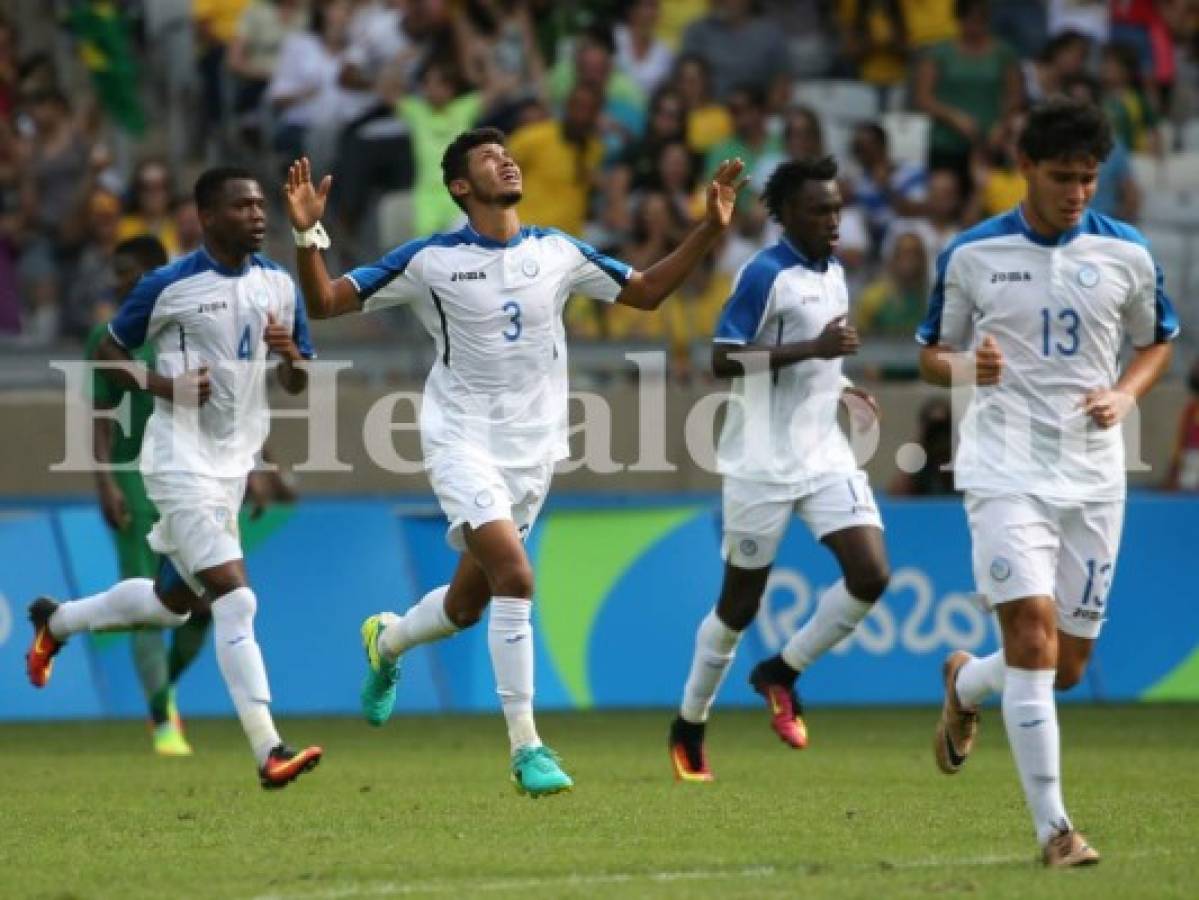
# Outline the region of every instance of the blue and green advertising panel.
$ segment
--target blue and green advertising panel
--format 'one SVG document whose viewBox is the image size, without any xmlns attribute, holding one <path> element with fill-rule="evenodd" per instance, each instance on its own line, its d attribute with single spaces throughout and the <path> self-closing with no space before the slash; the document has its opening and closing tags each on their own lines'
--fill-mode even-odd
<svg viewBox="0 0 1199 900">
<path fill-rule="evenodd" d="M 538 583 L 536 613 L 538 705 L 542 708 L 674 706 L 688 667 L 695 629 L 720 589 L 719 506 L 709 497 L 668 504 L 632 497 L 598 504 L 560 500 L 548 508 L 528 541 Z M 429 589 L 449 580 L 457 559 L 444 541 L 445 523 L 435 509 L 375 500 L 310 501 L 242 523 L 248 566 L 259 597 L 258 634 L 268 663 L 276 708 L 283 713 L 354 714 L 363 664 L 357 629 L 362 617 L 381 609 L 402 610 Z M 947 500 L 882 504 L 894 576 L 885 598 L 858 631 L 803 677 L 804 699 L 813 704 L 939 703 L 941 659 L 953 647 L 984 653 L 997 646 L 993 619 L 974 599 L 968 534 L 960 502 Z M 139 716 L 143 708 L 124 636 L 106 635 L 74 642 L 62 653 L 49 688 L 37 692 L 24 682 L 22 657 L 29 637 L 23 606 L 33 594 L 78 595 L 104 588 L 116 575 L 112 546 L 96 511 L 88 506 L 52 506 L 0 517 L 0 664 L 8 675 L 0 699 L 0 718 Z M 1082 700 L 1199 700 L 1199 604 L 1183 566 L 1199 542 L 1199 500 L 1138 495 L 1129 502 L 1124 544 L 1109 602 L 1109 617 L 1089 678 L 1069 695 Z M 812 610 L 822 590 L 839 577 L 831 556 L 797 522 L 783 541 L 760 614 L 747 633 L 720 702 L 736 706 L 756 702 L 745 681 L 754 662 L 775 651 Z M 415 651 L 405 658 L 398 709 L 405 712 L 486 711 L 497 708 L 483 627 Z M 225 715 L 231 710 L 210 652 L 189 672 L 180 688 L 180 705 L 192 715 Z"/>
</svg>

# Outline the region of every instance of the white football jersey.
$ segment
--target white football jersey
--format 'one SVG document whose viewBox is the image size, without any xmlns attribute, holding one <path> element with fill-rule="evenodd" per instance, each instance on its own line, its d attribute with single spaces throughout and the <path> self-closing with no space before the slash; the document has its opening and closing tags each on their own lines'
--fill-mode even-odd
<svg viewBox="0 0 1199 900">
<path fill-rule="evenodd" d="M 268 349 L 262 337 L 270 315 L 290 329 L 298 349 L 306 359 L 313 356 L 305 308 L 293 279 L 282 267 L 260 254 L 253 254 L 239 272 L 218 264 L 203 247 L 145 275 L 130 293 L 108 328 L 115 342 L 130 350 L 151 341 L 156 349 L 158 373 L 170 377 L 208 366 L 212 385 L 211 399 L 198 410 L 159 399 L 145 431 L 140 466 L 144 473 L 184 472 L 213 477 L 241 477 L 251 470 L 270 428 L 264 376 L 274 367 L 267 362 Z"/>
<path fill-rule="evenodd" d="M 916 336 L 919 343 L 963 350 L 973 347 L 987 334 L 997 340 L 1005 361 L 1000 385 L 978 388 L 964 415 L 954 465 L 957 488 L 980 494 L 1032 494 L 1055 501 L 1118 500 L 1124 496 L 1126 484 L 1122 430 L 1096 427 L 1081 408 L 1087 392 L 1113 387 L 1119 378 L 1118 360 L 1125 334 L 1138 349 L 1176 337 L 1179 323 L 1144 237 L 1133 227 L 1089 210 L 1077 226 L 1052 241 L 1036 234 L 1018 207 L 962 233 L 940 256 L 928 313 Z"/>
<path fill-rule="evenodd" d="M 723 474 L 749 480 L 792 484 L 821 475 L 856 472 L 857 465 L 848 441 L 837 420 L 841 392 L 848 383 L 842 372 L 842 359 L 808 359 L 771 372 L 766 368 L 732 378 L 732 393 L 717 450 L 717 469 Z M 832 320 L 849 315 L 849 297 L 842 267 L 834 258 L 818 264 L 808 260 L 785 236 L 779 243 L 756 254 L 737 274 L 732 295 L 723 308 L 713 340 L 717 343 L 740 345 L 779 345 L 815 339 Z"/>
<path fill-rule="evenodd" d="M 426 462 L 442 450 L 471 448 L 503 467 L 533 466 L 567 457 L 567 355 L 562 315 L 566 301 L 574 292 L 609 302 L 615 300 L 632 274 L 632 268 L 557 230 L 527 227 L 505 244 L 483 236 L 468 225 L 459 230 L 409 242 L 385 255 L 377 263 L 354 269 L 346 276 L 357 290 L 364 312 L 408 302 L 436 344 L 437 358 L 426 381 L 421 414 L 422 445 Z"/>
</svg>

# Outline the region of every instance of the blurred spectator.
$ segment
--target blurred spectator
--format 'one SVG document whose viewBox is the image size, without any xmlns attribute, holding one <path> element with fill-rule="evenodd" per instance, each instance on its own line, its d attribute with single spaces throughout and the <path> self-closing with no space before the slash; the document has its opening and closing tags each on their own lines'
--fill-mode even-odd
<svg viewBox="0 0 1199 900">
<path fill-rule="evenodd" d="M 674 250 L 681 242 L 690 224 L 687 214 L 679 210 L 670 197 L 661 192 L 649 191 L 641 194 L 633 212 L 633 226 L 630 240 L 621 251 L 622 258 L 636 269 L 644 271 Z M 618 339 L 659 339 L 663 333 L 662 316 L 647 315 L 642 311 L 613 304 L 601 304 L 602 309 L 607 313 L 606 336 Z M 674 303 L 673 296 L 665 302 Z"/>
<path fill-rule="evenodd" d="M 185 255 L 199 248 L 203 240 L 202 226 L 194 198 L 190 195 L 182 195 L 176 199 L 172 206 L 172 215 L 177 239 L 179 243 L 179 255 Z"/>
<path fill-rule="evenodd" d="M 997 37 L 1013 48 L 1020 57 L 1027 58 L 1035 57 L 1045 45 L 1048 37 L 1048 11 L 1044 0 L 1001 0 L 992 6 L 992 28 Z"/>
<path fill-rule="evenodd" d="M 764 192 L 767 180 L 781 162 L 796 159 L 814 159 L 825 155 L 825 148 L 822 125 L 818 115 L 809 107 L 797 105 L 787 109 L 783 117 L 783 145 L 781 151 L 765 157 L 760 161 L 755 171 L 749 174 L 754 191 L 760 194 Z"/>
<path fill-rule="evenodd" d="M 125 214 L 120 218 L 118 230 L 114 242 L 142 235 L 150 235 L 157 238 L 172 258 L 180 255 L 180 243 L 171 209 L 174 192 L 170 174 L 165 161 L 153 157 L 140 162 L 134 171 Z"/>
<path fill-rule="evenodd" d="M 235 36 L 239 22 L 249 0 L 192 0 L 192 13 L 198 45 L 197 64 L 202 86 L 205 135 L 209 140 L 209 152 L 220 152 L 219 138 L 227 121 L 229 85 L 225 73 L 225 58 L 228 46 Z M 212 138 L 218 139 L 213 145 Z"/>
<path fill-rule="evenodd" d="M 519 206 L 520 221 L 533 225 L 557 228 L 569 234 L 580 234 L 587 216 L 590 193 L 598 174 L 603 155 L 603 147 L 598 130 L 603 98 L 594 88 L 586 84 L 578 84 L 568 93 L 562 119 L 550 119 L 522 127 L 511 136 L 508 142 L 509 152 L 520 166 L 523 174 L 523 198 Z"/>
<path fill-rule="evenodd" d="M 927 198 L 927 216 L 921 218 L 901 219 L 894 221 L 888 231 L 883 247 L 883 258 L 891 256 L 891 245 L 903 232 L 912 231 L 919 235 L 929 255 L 929 272 L 935 272 L 936 259 L 962 230 L 964 207 L 961 183 L 956 173 L 942 169 L 929 172 Z"/>
<path fill-rule="evenodd" d="M 508 132 L 514 130 L 516 117 L 522 104 L 545 95 L 544 64 L 536 42 L 528 4 L 522 0 L 474 0 L 470 7 L 475 15 L 457 15 L 454 20 L 465 78 L 477 88 L 487 92 L 482 116 L 487 124 Z"/>
<path fill-rule="evenodd" d="M 1118 135 L 1113 142 L 1112 151 L 1100 167 L 1096 192 L 1089 206 L 1098 212 L 1127 221 L 1135 221 L 1138 217 L 1141 199 L 1140 190 L 1133 175 L 1128 149 Z M 1063 87 L 1065 93 L 1076 99 L 1099 105 L 1101 91 L 1096 80 L 1085 74 L 1080 74 L 1066 81 Z"/>
<path fill-rule="evenodd" d="M 1027 188 L 1026 182 L 1019 168 L 1018 141 L 1025 119 L 1023 113 L 1012 113 L 1007 116 L 1000 130 L 975 151 L 972 167 L 973 190 L 972 194 L 977 208 L 977 214 L 968 214 L 966 219 L 989 218 L 1010 210 L 1023 201 Z"/>
<path fill-rule="evenodd" d="M 1035 59 L 1027 59 L 1024 64 L 1024 88 L 1029 103 L 1035 103 L 1064 90 L 1067 82 L 1085 71 L 1092 44 L 1085 35 L 1076 31 L 1065 31 L 1053 37 Z"/>
<path fill-rule="evenodd" d="M 727 100 L 735 89 L 749 85 L 767 98 L 773 108 L 780 108 L 789 100 L 790 84 L 790 63 L 785 41 L 777 27 L 771 21 L 754 14 L 753 0 L 711 0 L 708 15 L 691 23 L 684 32 L 682 53 L 701 56 L 711 68 L 713 92 L 717 98 Z"/>
<path fill-rule="evenodd" d="M 195 38 L 191 14 L 191 0 L 155 0 L 141 4 L 150 98 L 158 113 L 151 118 L 151 124 L 165 123 L 166 137 L 166 155 L 176 171 L 194 155 L 200 142 L 196 138 L 197 118 L 194 114 L 196 78 L 195 53 Z"/>
<path fill-rule="evenodd" d="M 122 9 L 108 0 L 90 0 L 71 5 L 65 24 L 77 41 L 80 58 L 91 75 L 93 86 L 101 107 L 110 121 L 129 135 L 136 137 L 143 135 L 146 124 L 138 83 L 139 69 L 133 50 L 128 17 Z"/>
<path fill-rule="evenodd" d="M 930 286 L 927 250 L 918 234 L 912 230 L 898 234 L 892 245 L 885 272 L 868 285 L 859 296 L 855 311 L 855 320 L 858 328 L 867 336 L 875 334 L 896 337 L 910 337 L 923 318 L 926 310 Z"/>
<path fill-rule="evenodd" d="M 385 2 L 360 4 L 353 12 L 347 28 L 347 46 L 339 79 L 340 86 L 350 92 L 374 94 L 375 112 L 389 118 L 394 103 L 414 84 L 428 62 L 434 60 L 459 63 L 459 46 L 447 0 L 385 0 Z M 356 120 L 365 110 L 350 118 Z"/>
<path fill-rule="evenodd" d="M 738 158 L 742 159 L 751 180 L 760 179 L 759 165 L 762 161 L 775 159 L 783 150 L 779 138 L 769 133 L 767 126 L 767 102 L 765 94 L 758 88 L 751 86 L 738 86 L 728 94 L 726 105 L 733 122 L 733 135 L 713 146 L 705 156 L 704 178 L 711 177 L 723 160 Z M 749 184 L 740 193 L 741 202 L 747 202 L 750 197 Z"/>
<path fill-rule="evenodd" d="M 234 112 L 240 114 L 250 113 L 258 109 L 275 70 L 283 44 L 291 34 L 306 31 L 311 23 L 307 0 L 252 0 L 239 20 L 234 36 L 228 47 L 228 69 L 238 79 L 234 100 Z"/>
<path fill-rule="evenodd" d="M 983 140 L 1008 112 L 1018 108 L 1022 101 L 1021 78 L 1018 58 L 1009 47 L 992 36 L 990 30 L 990 3 L 986 0 L 955 0 L 954 7 L 959 26 L 959 37 L 929 49 L 918 65 L 915 78 L 915 106 L 933 118 L 929 168 L 951 168 L 965 180 L 969 174 L 970 154 L 974 145 Z"/>
<path fill-rule="evenodd" d="M 121 220 L 121 203 L 115 195 L 103 190 L 93 192 L 88 203 L 88 230 L 77 268 L 66 293 L 60 331 L 72 337 L 82 338 L 99 322 L 107 321 L 115 312 L 119 301 L 113 269 L 114 253 L 119 241 L 119 224 Z M 138 232 L 136 236 L 145 236 L 149 232 Z"/>
<path fill-rule="evenodd" d="M 1140 88 L 1156 108 L 1163 97 L 1167 95 L 1174 81 L 1176 73 L 1175 51 L 1169 25 L 1162 9 L 1172 5 L 1167 0 L 1109 0 L 1110 40 L 1112 44 L 1125 46 L 1131 51 Z"/>
<path fill-rule="evenodd" d="M 918 432 L 916 443 L 923 452 L 924 464 L 914 473 L 902 471 L 897 472 L 888 491 L 895 496 L 926 496 L 947 495 L 955 492 L 952 468 L 952 411 L 949 400 L 939 395 L 929 399 L 922 405 L 918 417 Z"/>
<path fill-rule="evenodd" d="M 1165 485 L 1166 490 L 1181 491 L 1199 491 L 1199 358 L 1193 362 L 1188 375 L 1187 383 L 1190 395 L 1181 415 L 1174 449 L 1172 454 Z"/>
<path fill-rule="evenodd" d="M 856 165 L 845 178 L 847 189 L 847 201 L 861 210 L 870 231 L 873 247 L 878 250 L 889 225 L 898 216 L 908 217 L 923 216 L 926 211 L 927 173 L 923 166 L 908 162 L 898 164 L 890 157 L 886 132 L 879 124 L 871 122 L 858 125 L 854 130 L 850 150 Z"/>
<path fill-rule="evenodd" d="M 1136 51 L 1128 44 L 1109 44 L 1101 51 L 1100 78 L 1104 94 L 1103 106 L 1112 122 L 1116 135 L 1131 151 L 1158 154 L 1163 151 L 1158 132 L 1158 116 L 1144 90 Z"/>
<path fill-rule="evenodd" d="M 1108 0 L 1048 0 L 1048 32 L 1051 36 L 1070 30 L 1082 33 L 1097 45 L 1107 42 L 1109 34 Z"/>
<path fill-rule="evenodd" d="M 602 99 L 603 120 L 601 126 L 608 156 L 615 156 L 644 129 L 645 97 L 637 83 L 629 76 L 615 67 L 615 46 L 609 29 L 595 25 L 576 37 L 571 53 L 549 73 L 548 87 L 551 103 L 560 108 L 571 88 L 579 84 L 587 86 Z"/>
<path fill-rule="evenodd" d="M 0 334 L 13 335 L 20 331 L 21 320 L 17 268 L 18 250 L 22 236 L 21 190 L 19 169 L 20 151 L 18 142 L 7 117 L 0 117 Z"/>
<path fill-rule="evenodd" d="M 901 6 L 909 44 L 915 50 L 921 50 L 940 43 L 954 40 L 959 33 L 954 0 L 901 0 Z"/>
<path fill-rule="evenodd" d="M 727 109 L 712 99 L 710 69 L 704 58 L 694 55 L 682 55 L 677 60 L 671 84 L 679 90 L 687 110 L 687 141 L 693 152 L 705 154 L 716 144 L 730 136 L 733 128 L 732 120 Z"/>
<path fill-rule="evenodd" d="M 483 95 L 477 91 L 466 92 L 457 70 L 447 63 L 431 62 L 420 76 L 420 94 L 407 96 L 400 100 L 397 108 L 401 119 L 407 123 L 411 135 L 414 164 L 413 207 L 413 229 L 416 236 L 423 236 L 444 230 L 462 217 L 462 211 L 447 192 L 442 178 L 441 159 L 446 148 L 458 134 L 472 126 L 484 104 Z"/>
<path fill-rule="evenodd" d="M 660 0 L 625 0 L 625 9 L 621 23 L 616 26 L 613 33 L 616 49 L 617 66 L 637 83 L 644 95 L 649 96 L 659 87 L 670 73 L 674 60 L 674 52 L 655 34 L 661 12 Z"/>
<path fill-rule="evenodd" d="M 890 90 L 904 83 L 907 76 L 908 45 L 907 30 L 899 0 L 841 0 L 840 6 L 846 53 L 855 66 L 857 77 L 879 90 L 881 103 L 885 105 Z"/>
<path fill-rule="evenodd" d="M 676 91 L 666 88 L 656 93 L 651 100 L 646 131 L 642 137 L 630 145 L 606 175 L 604 220 L 607 227 L 621 233 L 627 232 L 631 226 L 632 215 L 629 199 L 633 192 L 645 190 L 658 185 L 658 173 L 661 151 L 665 146 L 685 141 L 686 129 L 686 114 L 682 98 Z"/>
<path fill-rule="evenodd" d="M 0 15 L 0 121 L 9 122 L 14 114 L 17 103 L 19 68 L 16 43 L 17 37 L 14 25 Z"/>
</svg>

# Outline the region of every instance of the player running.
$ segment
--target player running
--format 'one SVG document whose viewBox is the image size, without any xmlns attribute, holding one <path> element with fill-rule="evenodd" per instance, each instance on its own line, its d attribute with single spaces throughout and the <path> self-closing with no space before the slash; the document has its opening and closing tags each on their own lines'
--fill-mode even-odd
<svg viewBox="0 0 1199 900">
<path fill-rule="evenodd" d="M 844 576 L 820 596 L 815 613 L 778 654 L 756 665 L 749 680 L 770 708 L 772 729 L 787 746 L 803 750 L 808 739 L 795 684 L 798 676 L 857 626 L 888 586 L 889 570 L 881 520 L 867 479 L 836 419 L 842 395 L 849 383 L 842 373 L 842 358 L 859 350 L 857 329 L 847 323 L 849 298 L 844 273 L 834 256 L 842 205 L 834 158 L 793 160 L 778 166 L 767 183 L 763 201 L 785 232 L 779 243 L 756 254 L 739 273 L 714 335 L 713 370 L 717 376 L 732 378 L 733 395 L 719 441 L 717 460 L 723 479 L 723 583 L 717 603 L 700 624 L 680 711 L 670 727 L 669 750 L 676 779 L 704 783 L 713 779 L 704 748 L 705 728 L 712 702 L 731 665 L 742 634 L 757 613 L 778 547 L 794 512 L 800 515 L 813 535 L 833 552 Z M 874 400 L 854 390 L 872 408 Z"/>
<path fill-rule="evenodd" d="M 1097 188 L 1098 169 L 1112 148 L 1111 128 L 1100 109 L 1074 101 L 1053 100 L 1033 109 L 1019 143 L 1019 164 L 1028 189 L 1021 206 L 964 232 L 940 257 L 928 313 L 918 332 L 923 378 L 941 386 L 977 385 L 964 416 L 955 468 L 955 483 L 965 494 L 977 588 L 997 610 L 1004 649 L 980 660 L 959 650 L 944 665 L 945 698 L 934 746 L 937 765 L 946 774 L 958 773 L 973 747 L 981 701 L 1001 691 L 1003 719 L 1046 866 L 1095 864 L 1100 856 L 1074 828 L 1062 801 L 1058 724 L 1053 689 L 1068 689 L 1079 682 L 1104 621 L 1123 521 L 1125 492 L 1124 448 L 1119 424 L 1168 367 L 1178 322 L 1144 237 L 1133 227 L 1086 209 Z M 1122 375 L 1117 362 L 1126 334 L 1135 349 Z"/>
<path fill-rule="evenodd" d="M 237 517 L 248 473 L 269 429 L 265 376 L 268 352 L 280 358 L 275 374 L 285 390 L 295 395 L 306 389 L 307 373 L 296 363 L 313 355 L 304 308 L 290 275 L 259 252 L 265 237 L 265 198 L 255 178 L 244 169 L 225 167 L 206 170 L 194 185 L 205 241 L 201 248 L 142 278 L 119 310 L 97 352 L 99 359 L 121 364 L 108 376 L 127 389 L 147 391 L 157 399 L 144 436 L 140 465 L 147 491 L 161 518 L 148 536 L 152 550 L 167 557 L 155 583 L 146 578 L 125 579 L 98 595 L 59 604 L 48 598 L 35 599 L 28 611 L 36 633 L 26 658 L 29 680 L 39 688 L 50 678 L 53 658 L 71 635 L 85 631 L 181 626 L 206 599 L 210 600 L 218 664 L 255 756 L 263 788 L 281 788 L 318 763 L 323 751 L 315 746 L 296 752 L 282 742 L 271 717 L 266 671 L 252 625 L 258 599 L 248 583 L 238 535 Z M 154 345 L 157 361 L 153 371 L 132 361 L 131 352 L 147 343 Z"/>
<path fill-rule="evenodd" d="M 145 429 L 154 407 L 154 398 L 146 391 L 130 391 L 114 381 L 103 367 L 97 367 L 92 376 L 92 401 L 97 409 L 118 409 L 129 396 L 129 428 L 117 431 L 111 418 L 101 415 L 93 418 L 94 452 L 100 466 L 95 474 L 100 511 L 112 532 L 122 580 L 138 578 L 151 579 L 157 574 L 161 560 L 148 543 L 148 535 L 159 517 L 136 467 Z M 161 756 L 187 756 L 193 753 L 184 733 L 175 698 L 175 684 L 203 647 L 211 618 L 206 607 L 193 611 L 187 621 L 172 632 L 169 652 L 161 628 L 140 628 L 129 634 L 134 664 L 149 708 L 154 751 Z M 126 298 L 143 275 L 168 263 L 167 253 L 158 239 L 147 234 L 123 241 L 115 247 L 112 264 L 118 298 Z M 102 323 L 89 333 L 84 355 L 91 360 L 108 330 Z M 156 363 L 154 343 L 146 343 L 132 352 L 132 357 L 152 369 Z M 119 466 L 110 472 L 108 464 Z"/>
<path fill-rule="evenodd" d="M 380 726 L 393 710 L 400 656 L 411 647 L 444 638 L 477 623 L 490 603 L 488 643 L 511 746 L 511 774 L 518 791 L 536 798 L 572 788 L 556 754 L 541 743 L 532 714 L 534 653 L 530 618 L 535 579 L 523 543 L 546 497 L 555 461 L 567 456 L 567 364 L 562 308 L 573 293 L 654 311 L 720 239 L 731 219 L 742 162 L 724 162 L 708 187 L 706 215 L 675 251 L 642 273 L 557 230 L 521 226 L 515 207 L 522 197 L 522 174 L 506 150 L 502 132 L 485 127 L 460 134 L 443 153 L 443 183 L 470 221 L 460 230 L 412 241 L 334 281 L 329 278 L 319 249 L 329 244 L 319 223 L 331 182 L 329 175 L 314 187 L 306 158 L 292 164 L 286 185 L 289 213 L 296 232 L 300 279 L 313 319 L 410 303 L 436 345 L 437 357 L 425 386 L 421 428 L 424 461 L 434 491 L 449 521 L 448 542 L 462 554 L 452 581 L 429 592 L 402 616 L 384 612 L 366 619 L 361 630 L 369 665 L 361 697 L 364 717 Z"/>
</svg>

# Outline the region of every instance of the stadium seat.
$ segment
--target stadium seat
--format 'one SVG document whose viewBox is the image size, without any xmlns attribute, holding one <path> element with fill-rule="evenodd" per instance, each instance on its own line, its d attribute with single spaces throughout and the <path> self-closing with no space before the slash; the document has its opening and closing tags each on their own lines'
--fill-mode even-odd
<svg viewBox="0 0 1199 900">
<path fill-rule="evenodd" d="M 390 248 L 404 243 L 414 237 L 412 224 L 413 218 L 413 199 L 411 191 L 394 191 L 384 194 L 378 201 L 377 214 L 378 239 L 381 246 Z"/>
<path fill-rule="evenodd" d="M 1177 230 L 1159 228 L 1148 225 L 1143 230 L 1154 257 L 1164 272 L 1167 293 L 1174 298 L 1188 292 L 1189 287 L 1191 263 L 1188 254 L 1195 249 L 1194 242 Z"/>
<path fill-rule="evenodd" d="M 1167 170 L 1164 162 L 1151 154 L 1145 153 L 1130 153 L 1130 162 L 1134 181 L 1142 193 L 1147 196 L 1167 186 Z"/>
<path fill-rule="evenodd" d="M 1191 231 L 1199 231 L 1199 192 L 1190 190 L 1169 190 L 1159 189 L 1146 193 L 1141 212 L 1141 218 L 1147 229 L 1154 230 L 1153 226 Z"/>
<path fill-rule="evenodd" d="M 1168 156 L 1166 161 L 1168 176 L 1168 183 L 1171 188 L 1177 190 L 1199 191 L 1199 151 L 1176 153 Z"/>
<path fill-rule="evenodd" d="M 898 162 L 908 162 L 923 166 L 927 164 L 929 143 L 931 130 L 931 120 L 926 114 L 911 112 L 887 112 L 882 115 L 882 124 L 887 134 L 891 157 Z"/>
<path fill-rule="evenodd" d="M 878 95 L 874 89 L 860 82 L 830 79 L 822 80 L 802 81 L 796 85 L 792 98 L 794 103 L 808 106 L 815 110 L 826 123 L 833 121 L 850 124 L 862 121 L 873 121 L 879 117 Z"/>
<path fill-rule="evenodd" d="M 1195 117 L 1180 125 L 1181 143 L 1181 150 L 1185 152 L 1199 152 L 1199 117 Z"/>
</svg>

